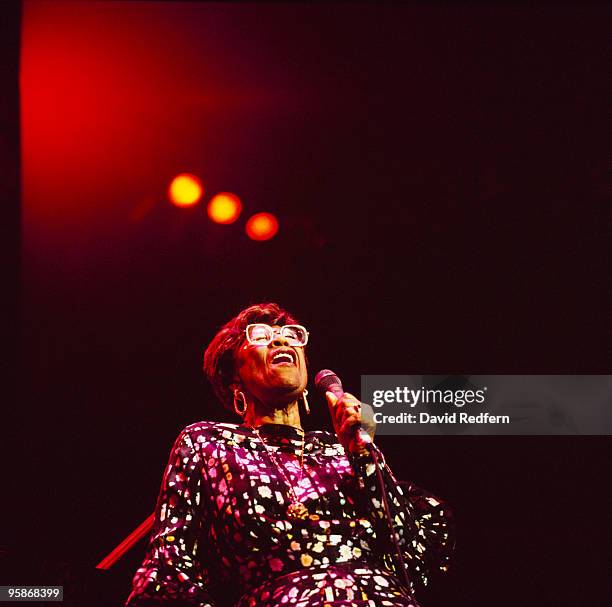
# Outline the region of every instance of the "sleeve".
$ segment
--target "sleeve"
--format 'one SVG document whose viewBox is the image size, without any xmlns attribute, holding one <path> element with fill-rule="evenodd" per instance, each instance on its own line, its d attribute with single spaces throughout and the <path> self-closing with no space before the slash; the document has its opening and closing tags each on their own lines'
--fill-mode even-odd
<svg viewBox="0 0 612 607">
<path fill-rule="evenodd" d="M 387 465 L 381 451 L 373 444 L 383 478 L 391 517 L 410 579 L 416 581 L 425 586 L 431 574 L 437 571 L 446 571 L 454 545 L 454 522 L 452 514 L 448 507 L 437 498 L 423 490 L 409 483 L 399 483 Z M 364 499 L 364 506 L 368 511 L 379 537 L 388 539 L 386 560 L 395 553 L 382 500 L 380 494 L 373 456 L 369 452 L 363 455 L 348 455 L 349 459 L 356 474 Z"/>
<path fill-rule="evenodd" d="M 198 536 L 204 522 L 199 509 L 202 478 L 201 471 L 201 458 L 195 449 L 186 428 L 174 443 L 163 479 L 157 503 L 153 528 L 146 557 L 133 578 L 133 589 L 126 603 L 126 607 L 158 607 L 164 605 L 175 607 L 215 607 L 208 594 L 209 572 L 198 561 Z"/>
</svg>

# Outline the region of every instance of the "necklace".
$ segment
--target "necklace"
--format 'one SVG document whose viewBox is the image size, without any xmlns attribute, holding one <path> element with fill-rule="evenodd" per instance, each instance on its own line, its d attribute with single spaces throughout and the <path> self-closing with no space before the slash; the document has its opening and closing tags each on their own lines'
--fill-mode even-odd
<svg viewBox="0 0 612 607">
<path fill-rule="evenodd" d="M 278 461 L 274 452 L 267 445 L 260 435 L 258 428 L 252 426 L 252 429 L 255 433 L 264 447 L 270 459 L 284 479 L 288 487 L 291 502 L 287 508 L 287 517 L 293 520 L 297 519 L 302 520 L 308 518 L 319 517 L 316 515 L 310 515 L 306 506 L 298 499 L 293 486 L 283 467 Z M 305 433 L 302 433 L 302 445 L 300 455 L 300 474 L 298 483 L 302 481 L 304 472 L 304 461 Z"/>
</svg>

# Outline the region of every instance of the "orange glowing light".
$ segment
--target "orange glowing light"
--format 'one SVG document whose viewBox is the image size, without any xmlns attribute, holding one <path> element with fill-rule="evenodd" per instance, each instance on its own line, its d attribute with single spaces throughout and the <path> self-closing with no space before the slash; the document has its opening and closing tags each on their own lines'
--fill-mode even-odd
<svg viewBox="0 0 612 607">
<path fill-rule="evenodd" d="M 268 240 L 274 237 L 278 231 L 279 225 L 275 216 L 269 213 L 258 213 L 250 217 L 246 225 L 246 233 L 252 240 L 263 241 Z"/>
<path fill-rule="evenodd" d="M 172 181 L 168 190 L 168 195 L 172 203 L 179 207 L 186 207 L 191 206 L 197 203 L 204 193 L 204 189 L 200 180 L 194 175 L 187 173 L 183 173 L 176 176 Z"/>
<path fill-rule="evenodd" d="M 209 218 L 216 223 L 225 224 L 232 224 L 239 216 L 242 209 L 242 205 L 240 199 L 234 194 L 224 192 L 216 195 L 212 198 L 208 204 L 207 211 Z"/>
</svg>

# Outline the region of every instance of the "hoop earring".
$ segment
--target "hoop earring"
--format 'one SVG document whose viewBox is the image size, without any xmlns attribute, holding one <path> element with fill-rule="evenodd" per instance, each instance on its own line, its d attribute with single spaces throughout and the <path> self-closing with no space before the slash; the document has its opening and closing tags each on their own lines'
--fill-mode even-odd
<svg viewBox="0 0 612 607">
<path fill-rule="evenodd" d="M 304 406 L 306 414 L 310 414 L 310 409 L 309 404 L 307 399 L 308 391 L 309 390 L 305 389 L 304 390 L 301 396 Z"/>
<path fill-rule="evenodd" d="M 248 404 L 245 397 L 243 392 L 236 389 L 234 392 L 234 397 L 233 404 L 235 412 L 240 416 L 244 418 L 246 414 L 248 408 Z M 240 408 L 239 409 L 238 402 L 241 401 L 244 407 Z"/>
</svg>

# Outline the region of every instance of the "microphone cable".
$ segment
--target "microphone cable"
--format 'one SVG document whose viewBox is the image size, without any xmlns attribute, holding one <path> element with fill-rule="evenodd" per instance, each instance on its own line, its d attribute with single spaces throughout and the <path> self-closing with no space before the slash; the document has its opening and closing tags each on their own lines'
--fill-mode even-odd
<svg viewBox="0 0 612 607">
<path fill-rule="evenodd" d="M 387 498 L 385 485 L 383 476 L 379 466 L 379 459 L 373 444 L 371 443 L 366 445 L 373 459 L 376 472 L 379 491 L 381 495 L 383 507 L 386 517 L 386 522 L 390 531 L 399 565 L 401 569 L 403 581 L 411 598 L 413 598 L 412 588 L 407 573 L 405 563 L 398 538 L 399 534 L 395 531 Z"/>
</svg>

